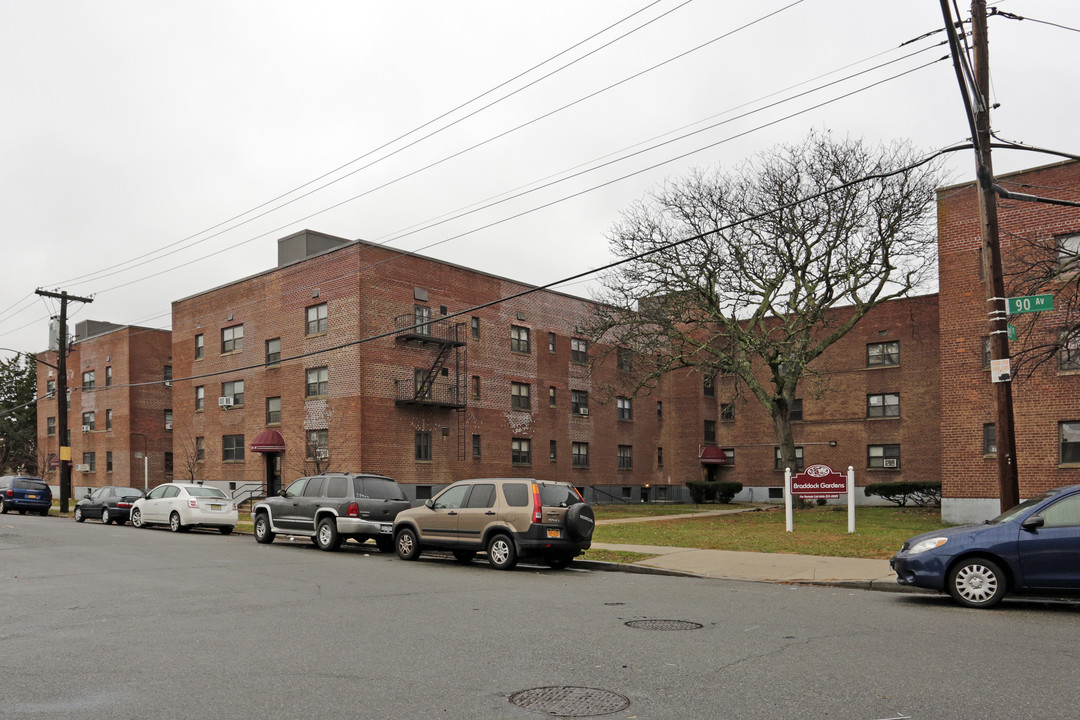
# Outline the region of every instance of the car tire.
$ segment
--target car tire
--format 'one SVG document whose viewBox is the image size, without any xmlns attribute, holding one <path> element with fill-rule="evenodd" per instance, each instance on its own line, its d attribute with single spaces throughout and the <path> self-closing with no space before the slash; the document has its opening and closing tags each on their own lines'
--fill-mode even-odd
<svg viewBox="0 0 1080 720">
<path fill-rule="evenodd" d="M 74 520 L 79 523 L 85 522 L 85 517 L 81 507 L 76 506 L 74 510 Z"/>
<path fill-rule="evenodd" d="M 44 517 L 50 516 L 49 515 L 51 510 L 47 509 L 43 509 L 40 514 Z"/>
<path fill-rule="evenodd" d="M 5 502 L 1 499 L 0 500 L 0 514 L 5 514 L 8 512 L 8 508 Z"/>
<path fill-rule="evenodd" d="M 21 508 L 17 510 L 20 515 L 24 515 L 26 514 L 26 510 Z"/>
<path fill-rule="evenodd" d="M 584 503 L 578 503 L 569 507 L 566 513 L 566 523 L 569 534 L 575 539 L 583 541 L 591 539 L 595 526 L 595 516 L 591 506 Z"/>
<path fill-rule="evenodd" d="M 474 558 L 477 552 L 469 550 L 454 550 L 452 553 L 456 561 L 462 563 L 470 563 Z"/>
<path fill-rule="evenodd" d="M 234 526 L 219 526 L 219 532 L 223 535 L 229 535 L 234 531 Z"/>
<path fill-rule="evenodd" d="M 182 523 L 179 513 L 174 511 L 170 514 L 169 523 L 170 530 L 175 533 L 183 532 L 185 528 Z"/>
<path fill-rule="evenodd" d="M 418 559 L 421 553 L 421 548 L 417 537 L 415 533 L 412 529 L 406 527 L 398 531 L 395 537 L 395 550 L 398 557 L 403 560 L 410 561 Z"/>
<path fill-rule="evenodd" d="M 557 555 L 546 558 L 546 563 L 550 568 L 558 570 L 565 569 L 570 566 L 575 556 L 564 554 L 562 555 Z"/>
<path fill-rule="evenodd" d="M 514 568 L 517 562 L 517 553 L 512 539 L 508 536 L 504 534 L 497 534 L 492 537 L 488 544 L 487 549 L 488 562 L 494 568 L 500 570 L 510 570 Z"/>
<path fill-rule="evenodd" d="M 375 543 L 378 550 L 382 553 L 389 553 L 394 552 L 395 546 L 393 538 L 389 536 L 380 536 L 375 538 Z"/>
<path fill-rule="evenodd" d="M 133 508 L 131 511 L 131 523 L 133 527 L 138 528 L 143 527 L 143 522 L 142 517 L 141 510 L 137 508 Z"/>
<path fill-rule="evenodd" d="M 1000 603 L 1006 593 L 1007 579 L 1000 566 L 990 560 L 976 557 L 963 560 L 956 564 L 950 571 L 947 578 L 947 590 L 956 602 L 969 608 L 990 608 Z"/>
<path fill-rule="evenodd" d="M 316 539 L 319 549 L 326 551 L 335 551 L 339 549 L 342 539 L 336 528 L 336 520 L 331 516 L 323 518 L 318 524 L 316 531 Z"/>
<path fill-rule="evenodd" d="M 103 508 L 101 517 L 102 523 L 106 525 L 111 523 L 112 519 L 110 516 L 109 510 L 107 508 Z"/>
<path fill-rule="evenodd" d="M 262 544 L 268 544 L 273 542 L 275 538 L 275 534 L 271 529 L 268 516 L 266 512 L 261 512 L 256 515 L 253 531 L 256 542 Z"/>
</svg>

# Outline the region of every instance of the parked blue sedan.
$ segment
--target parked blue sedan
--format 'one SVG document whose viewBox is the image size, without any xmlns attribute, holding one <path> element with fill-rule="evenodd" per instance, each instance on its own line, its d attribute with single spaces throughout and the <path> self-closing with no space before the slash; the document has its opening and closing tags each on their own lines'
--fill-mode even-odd
<svg viewBox="0 0 1080 720">
<path fill-rule="evenodd" d="M 966 525 L 922 534 L 909 539 L 890 561 L 900 584 L 948 592 L 959 604 L 976 608 L 987 608 L 998 604 L 1007 593 L 1080 593 L 1080 484 L 1047 491 L 980 525 Z"/>
</svg>

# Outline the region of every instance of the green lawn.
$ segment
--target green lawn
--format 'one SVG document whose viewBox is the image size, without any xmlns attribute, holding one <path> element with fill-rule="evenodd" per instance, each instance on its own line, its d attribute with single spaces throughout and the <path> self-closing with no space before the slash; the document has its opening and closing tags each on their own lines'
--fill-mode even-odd
<svg viewBox="0 0 1080 720">
<path fill-rule="evenodd" d="M 632 503 L 618 504 L 601 504 L 592 506 L 597 520 L 618 519 L 633 517 L 640 517 L 699 513 L 712 510 L 732 509 L 739 506 L 714 504 L 708 505 L 682 504 Z"/>
<path fill-rule="evenodd" d="M 763 510 L 709 517 L 689 517 L 672 520 L 596 526 L 592 542 L 683 547 L 743 551 L 886 559 L 892 556 L 908 537 L 948 526 L 940 521 L 940 509 L 880 507 L 861 507 L 856 509 L 856 533 L 847 533 L 847 507 L 824 507 L 794 511 L 793 533 L 786 533 L 784 508 L 780 506 Z M 606 506 L 597 510 L 597 519 L 607 519 Z M 738 507 L 717 505 L 717 509 Z"/>
</svg>

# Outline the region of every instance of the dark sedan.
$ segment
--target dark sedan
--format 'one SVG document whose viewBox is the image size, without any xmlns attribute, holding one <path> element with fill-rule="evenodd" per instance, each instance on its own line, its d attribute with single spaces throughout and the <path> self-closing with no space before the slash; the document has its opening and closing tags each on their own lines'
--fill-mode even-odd
<svg viewBox="0 0 1080 720">
<path fill-rule="evenodd" d="M 1080 594 L 1080 484 L 1047 491 L 980 525 L 966 525 L 918 535 L 908 540 L 890 562 L 901 584 L 947 592 L 962 605 L 979 608 L 994 607 L 1007 593 Z"/>
<path fill-rule="evenodd" d="M 132 504 L 144 495 L 142 491 L 136 488 L 128 487 L 107 486 L 98 488 L 77 503 L 74 510 L 74 518 L 76 522 L 84 522 L 87 518 L 96 519 L 100 518 L 104 524 L 114 523 L 121 525 L 129 520 Z"/>
</svg>

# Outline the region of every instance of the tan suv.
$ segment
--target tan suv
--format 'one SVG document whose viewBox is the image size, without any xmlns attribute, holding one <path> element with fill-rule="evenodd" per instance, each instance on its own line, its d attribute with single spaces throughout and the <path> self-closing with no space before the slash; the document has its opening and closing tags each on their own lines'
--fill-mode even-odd
<svg viewBox="0 0 1080 720">
<path fill-rule="evenodd" d="M 393 529 L 396 553 L 402 560 L 416 560 L 424 549 L 449 550 L 460 562 L 469 562 L 480 551 L 485 551 L 490 564 L 497 569 L 509 570 L 522 558 L 539 559 L 557 570 L 569 566 L 573 559 L 590 547 L 594 526 L 594 513 L 571 483 L 520 478 L 464 480 L 450 485 L 423 505 L 400 512 L 395 519 Z"/>
</svg>

